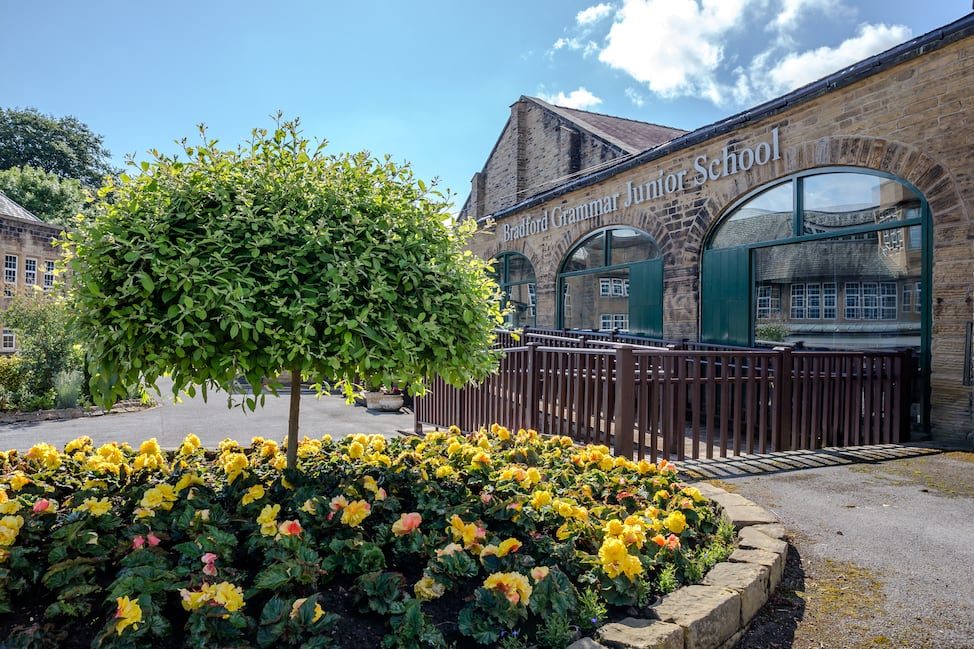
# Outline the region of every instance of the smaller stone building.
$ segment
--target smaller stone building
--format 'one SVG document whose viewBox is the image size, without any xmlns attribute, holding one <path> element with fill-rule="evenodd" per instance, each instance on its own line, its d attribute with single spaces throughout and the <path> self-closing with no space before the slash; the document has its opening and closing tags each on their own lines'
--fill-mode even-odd
<svg viewBox="0 0 974 649">
<path fill-rule="evenodd" d="M 60 250 L 53 245 L 54 240 L 63 232 L 63 228 L 45 222 L 0 192 L 0 259 L 3 263 L 2 289 L 4 304 L 17 293 L 37 287 L 47 290 L 53 287 L 55 279 L 55 262 L 60 256 Z M 0 353 L 13 353 L 17 347 L 16 337 L 11 329 L 3 328 L 0 340 Z"/>
</svg>

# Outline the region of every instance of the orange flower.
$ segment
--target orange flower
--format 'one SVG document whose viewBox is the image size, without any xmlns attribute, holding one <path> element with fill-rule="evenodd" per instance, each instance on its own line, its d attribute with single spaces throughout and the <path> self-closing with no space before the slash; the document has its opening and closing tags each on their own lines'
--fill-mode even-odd
<svg viewBox="0 0 974 649">
<path fill-rule="evenodd" d="M 283 536 L 301 536 L 302 528 L 298 520 L 286 520 L 281 523 L 279 527 L 279 533 Z"/>
</svg>

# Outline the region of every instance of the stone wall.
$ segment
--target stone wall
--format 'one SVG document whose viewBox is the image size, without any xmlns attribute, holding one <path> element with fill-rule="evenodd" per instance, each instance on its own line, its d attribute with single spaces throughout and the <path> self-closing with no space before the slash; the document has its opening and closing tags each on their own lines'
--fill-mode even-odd
<svg viewBox="0 0 974 649">
<path fill-rule="evenodd" d="M 504 242 L 500 226 L 477 236 L 471 247 L 486 258 L 505 250 L 521 252 L 533 263 L 537 278 L 538 326 L 555 325 L 555 285 L 558 268 L 569 248 L 588 233 L 604 226 L 624 224 L 637 226 L 655 236 L 664 257 L 664 336 L 674 338 L 698 336 L 700 257 L 707 234 L 731 204 L 747 192 L 796 172 L 833 165 L 853 166 L 888 172 L 915 185 L 928 199 L 933 219 L 934 253 L 932 268 L 932 375 L 933 435 L 939 439 L 962 439 L 972 426 L 972 390 L 962 385 L 965 323 L 974 317 L 974 254 L 970 202 L 974 197 L 974 163 L 969 152 L 974 120 L 974 38 L 969 37 L 905 62 L 862 80 L 754 122 L 745 122 L 733 135 L 713 138 L 519 212 L 506 215 L 496 223 L 517 222 L 527 216 L 537 218 L 555 206 L 568 206 L 617 192 L 626 196 L 626 180 L 656 178 L 659 170 L 691 169 L 697 155 L 716 156 L 726 145 L 735 150 L 768 140 L 772 128 L 780 129 L 781 159 L 659 199 L 620 210 L 512 242 Z M 538 153 L 549 162 L 553 156 L 548 146 Z M 529 159 L 535 156 L 534 142 L 528 147 Z"/>
<path fill-rule="evenodd" d="M 37 286 L 42 286 L 46 261 L 54 261 L 61 257 L 61 250 L 53 246 L 52 242 L 61 234 L 61 228 L 43 223 L 2 216 L 0 216 L 0 282 L 5 290 L 9 288 L 14 294 L 25 289 L 25 259 L 29 258 L 37 260 Z M 17 282 L 13 285 L 5 283 L 2 265 L 7 254 L 18 256 Z"/>
</svg>

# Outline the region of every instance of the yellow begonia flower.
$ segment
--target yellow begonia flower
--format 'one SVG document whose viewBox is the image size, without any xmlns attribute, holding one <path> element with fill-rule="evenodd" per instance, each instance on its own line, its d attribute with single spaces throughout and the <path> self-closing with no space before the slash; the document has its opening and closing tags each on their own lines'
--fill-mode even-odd
<svg viewBox="0 0 974 649">
<path fill-rule="evenodd" d="M 274 468 L 280 471 L 285 469 L 287 464 L 286 460 L 286 456 L 282 454 L 276 454 L 271 464 Z"/>
<path fill-rule="evenodd" d="M 671 532 L 675 534 L 679 534 L 685 530 L 687 526 L 685 515 L 681 512 L 677 511 L 669 514 L 664 521 L 665 527 Z"/>
<path fill-rule="evenodd" d="M 197 485 L 203 485 L 204 481 L 200 476 L 193 472 L 182 474 L 175 487 L 175 493 L 179 493 L 190 486 Z"/>
<path fill-rule="evenodd" d="M 166 511 L 170 511 L 178 497 L 175 489 L 172 485 L 164 484 L 160 484 L 147 490 L 144 494 L 140 502 L 140 507 L 154 510 L 160 508 Z"/>
<path fill-rule="evenodd" d="M 185 456 L 190 455 L 198 449 L 201 445 L 201 442 L 197 435 L 191 433 L 185 437 L 180 447 L 179 454 Z"/>
<path fill-rule="evenodd" d="M 706 500 L 698 488 L 690 486 L 684 488 L 683 492 L 688 496 L 695 502 L 701 502 Z"/>
<path fill-rule="evenodd" d="M 455 470 L 449 465 L 443 465 L 445 466 L 438 467 L 435 472 L 435 477 L 440 478 L 444 478 L 453 476 L 455 474 Z"/>
<path fill-rule="evenodd" d="M 278 514 L 281 508 L 279 504 L 265 505 L 256 520 L 260 527 L 261 534 L 265 536 L 275 536 L 278 528 L 277 519 Z"/>
<path fill-rule="evenodd" d="M 265 488 L 261 485 L 254 485 L 248 489 L 243 496 L 241 501 L 244 506 L 248 505 L 263 498 L 265 494 Z"/>
<path fill-rule="evenodd" d="M 30 459 L 35 460 L 44 467 L 50 469 L 55 469 L 59 467 L 61 463 L 61 457 L 57 449 L 52 445 L 45 443 L 40 443 L 35 445 L 27 452 L 26 457 Z"/>
<path fill-rule="evenodd" d="M 311 499 L 307 499 L 303 504 L 300 510 L 312 515 L 316 515 L 316 503 Z"/>
<path fill-rule="evenodd" d="M 364 446 L 360 443 L 354 440 L 348 447 L 347 451 L 348 455 L 352 459 L 359 459 L 363 456 L 364 452 Z"/>
<path fill-rule="evenodd" d="M 232 484 L 244 471 L 249 466 L 247 456 L 242 453 L 232 452 L 223 457 L 222 463 L 222 467 L 227 476 L 228 483 Z"/>
<path fill-rule="evenodd" d="M 519 573 L 513 572 L 511 573 L 495 573 L 488 576 L 483 585 L 487 590 L 495 590 L 503 594 L 506 599 L 513 605 L 521 604 L 527 606 L 532 592 L 532 588 L 527 578 Z"/>
<path fill-rule="evenodd" d="M 308 598 L 299 598 L 293 603 L 290 615 L 290 619 L 294 620 L 298 617 L 300 609 L 305 603 Z M 316 601 L 312 621 L 312 623 L 316 623 L 325 613 L 319 602 Z"/>
<path fill-rule="evenodd" d="M 607 576 L 613 579 L 623 573 L 631 580 L 643 572 L 643 567 L 637 556 L 629 554 L 625 544 L 617 538 L 607 538 L 600 547 L 598 555 L 603 569 Z"/>
<path fill-rule="evenodd" d="M 484 530 L 473 523 L 464 523 L 458 515 L 454 515 L 451 519 L 449 529 L 455 541 L 462 541 L 465 547 L 469 547 L 475 544 L 484 534 Z"/>
<path fill-rule="evenodd" d="M 222 606 L 229 612 L 235 612 L 245 606 L 242 588 L 227 582 L 223 582 L 216 584 L 204 584 L 200 591 L 189 591 L 181 588 L 180 592 L 184 609 L 188 611 L 193 611 L 211 602 Z"/>
<path fill-rule="evenodd" d="M 81 505 L 75 508 L 76 511 L 83 511 L 88 512 L 91 516 L 98 517 L 107 513 L 111 508 L 111 504 L 108 498 L 103 498 L 99 499 L 93 498 L 86 498 Z"/>
<path fill-rule="evenodd" d="M 115 628 L 119 636 L 127 627 L 132 626 L 133 630 L 137 630 L 139 624 L 142 620 L 142 610 L 137 601 L 131 600 L 127 596 L 117 598 L 117 608 L 115 616 L 116 621 Z"/>
<path fill-rule="evenodd" d="M 70 441 L 65 447 L 64 452 L 67 454 L 71 454 L 77 451 L 86 449 L 92 446 L 92 439 L 88 436 L 82 436 Z"/>
<path fill-rule="evenodd" d="M 0 515 L 10 515 L 15 514 L 21 510 L 23 506 L 18 500 L 5 500 L 0 503 Z"/>
<path fill-rule="evenodd" d="M 542 490 L 544 491 L 536 491 L 532 496 L 530 503 L 536 510 L 548 505 L 552 503 L 552 495 L 550 491 Z"/>
<path fill-rule="evenodd" d="M 24 520 L 22 516 L 7 515 L 0 518 L 0 546 L 10 547 L 15 542 L 20 530 L 24 524 Z"/>
<path fill-rule="evenodd" d="M 351 527 L 357 527 L 366 518 L 371 514 L 371 505 L 367 502 L 363 500 L 357 500 L 349 503 L 342 510 L 341 522 Z"/>
</svg>

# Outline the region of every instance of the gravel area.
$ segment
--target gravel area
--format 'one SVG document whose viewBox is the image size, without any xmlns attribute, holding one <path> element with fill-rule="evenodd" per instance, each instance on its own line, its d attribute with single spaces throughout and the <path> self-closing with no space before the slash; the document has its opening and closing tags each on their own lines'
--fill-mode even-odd
<svg viewBox="0 0 974 649">
<path fill-rule="evenodd" d="M 114 414 L 65 420 L 0 425 L 0 448 L 26 449 L 41 440 L 59 446 L 80 435 L 90 435 L 97 444 L 113 441 L 135 444 L 154 436 L 164 448 L 176 448 L 188 432 L 197 434 L 205 446 L 214 447 L 224 438 L 230 437 L 246 443 L 254 435 L 280 440 L 286 436 L 289 401 L 289 395 L 268 396 L 265 405 L 252 412 L 243 410 L 238 404 L 248 395 L 234 395 L 233 400 L 237 407 L 227 408 L 227 393 L 210 394 L 207 403 L 199 396 L 191 398 L 184 395 L 178 404 L 171 401 L 171 383 L 160 382 L 161 398 L 153 395 L 160 403 L 157 407 L 139 412 Z M 343 397 L 327 395 L 319 399 L 313 394 L 303 394 L 301 400 L 300 435 L 319 436 L 328 433 L 337 438 L 356 433 L 396 435 L 398 430 L 413 428 L 413 415 L 407 412 L 393 413 L 372 412 L 363 407 L 347 405 Z"/>
<path fill-rule="evenodd" d="M 974 643 L 974 573 L 972 547 L 974 536 L 974 453 L 956 452 L 871 464 L 823 468 L 771 475 L 726 479 L 723 483 L 776 514 L 794 536 L 783 586 L 756 619 L 737 649 L 789 648 L 794 649 L 973 649 Z"/>
</svg>

